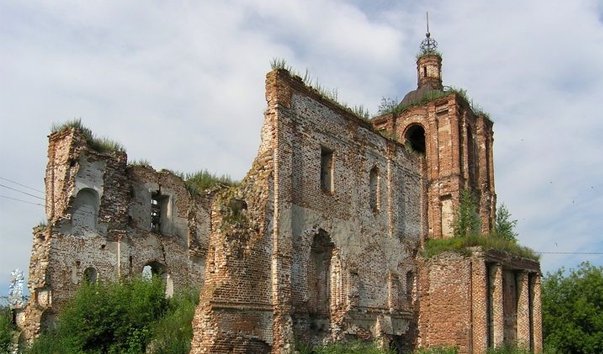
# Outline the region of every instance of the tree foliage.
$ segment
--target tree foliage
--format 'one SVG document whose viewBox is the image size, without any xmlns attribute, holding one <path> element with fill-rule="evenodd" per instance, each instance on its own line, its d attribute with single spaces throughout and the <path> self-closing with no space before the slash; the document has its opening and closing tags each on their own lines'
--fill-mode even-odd
<svg viewBox="0 0 603 354">
<path fill-rule="evenodd" d="M 453 227 L 454 237 L 464 237 L 468 236 L 479 235 L 481 231 L 481 219 L 478 212 L 477 203 L 472 193 L 469 190 L 465 189 L 461 192 L 459 205 Z"/>
<path fill-rule="evenodd" d="M 547 347 L 552 347 L 563 353 L 603 353 L 603 267 L 596 267 L 587 262 L 580 264 L 578 269 L 566 272 L 563 268 L 553 273 L 549 273 L 544 277 L 542 285 L 543 327 L 544 342 Z"/>
<path fill-rule="evenodd" d="M 12 338 L 15 332 L 15 327 L 12 322 L 12 317 L 11 310 L 7 307 L 1 307 L 0 310 L 0 353 L 6 353 L 10 352 Z"/>
<path fill-rule="evenodd" d="M 42 335 L 30 349 L 30 353 L 143 353 L 151 339 L 152 329 L 151 324 L 160 318 L 166 311 L 168 304 L 165 298 L 163 285 L 160 279 L 154 278 L 150 281 L 138 279 L 121 283 L 102 283 L 84 284 L 79 288 L 77 293 L 60 315 L 56 329 Z"/>
<path fill-rule="evenodd" d="M 515 230 L 517 220 L 511 219 L 511 215 L 507 208 L 506 208 L 505 204 L 501 204 L 497 209 L 496 214 L 495 226 L 494 235 L 507 240 L 516 242 L 518 236 Z"/>
</svg>

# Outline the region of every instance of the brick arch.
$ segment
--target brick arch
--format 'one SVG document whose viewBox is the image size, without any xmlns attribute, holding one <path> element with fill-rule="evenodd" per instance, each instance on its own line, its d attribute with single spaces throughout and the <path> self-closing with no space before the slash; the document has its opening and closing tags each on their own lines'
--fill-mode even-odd
<svg viewBox="0 0 603 354">
<path fill-rule="evenodd" d="M 427 133 L 424 125 L 418 122 L 412 122 L 406 126 L 403 132 L 400 140 L 406 145 L 411 147 L 413 150 L 425 155 L 427 150 Z"/>
</svg>

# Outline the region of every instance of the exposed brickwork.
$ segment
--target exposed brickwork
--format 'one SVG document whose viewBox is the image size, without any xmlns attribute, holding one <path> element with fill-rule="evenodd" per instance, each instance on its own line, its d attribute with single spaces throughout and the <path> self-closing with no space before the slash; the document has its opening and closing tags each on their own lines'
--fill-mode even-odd
<svg viewBox="0 0 603 354">
<path fill-rule="evenodd" d="M 106 281 L 140 274 L 146 265 L 163 275 L 168 293 L 192 284 L 200 287 L 200 303 L 195 312 L 191 353 L 294 353 L 296 341 L 316 344 L 353 338 L 370 340 L 405 351 L 434 345 L 457 346 L 462 353 L 485 353 L 486 348 L 516 341 L 537 351 L 542 350 L 539 263 L 495 252 L 473 249 L 470 256 L 447 253 L 432 259 L 422 259 L 418 253 L 427 238 L 450 237 L 461 190 L 469 189 L 478 197 L 483 233 L 492 230 L 495 202 L 492 151 L 492 122 L 472 109 L 458 93 L 442 94 L 441 57 L 430 54 L 417 60 L 418 89 L 408 94 L 402 103 L 410 107 L 367 122 L 327 99 L 285 70 L 275 70 L 266 75 L 266 108 L 259 152 L 244 180 L 237 186 L 191 194 L 181 179 L 168 171 L 158 172 L 147 166 L 128 166 L 125 152 L 96 153 L 77 129 L 67 129 L 50 135 L 46 183 L 48 227 L 35 229 L 29 283 L 32 300 L 22 315 L 24 336 L 30 340 L 51 322 L 89 272 Z M 425 93 L 438 92 L 438 98 L 427 102 L 420 100 Z"/>
</svg>

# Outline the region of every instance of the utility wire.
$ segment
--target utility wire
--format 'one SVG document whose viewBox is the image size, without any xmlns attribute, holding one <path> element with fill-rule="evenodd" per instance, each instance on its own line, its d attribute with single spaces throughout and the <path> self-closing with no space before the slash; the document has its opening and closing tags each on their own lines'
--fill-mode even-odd
<svg viewBox="0 0 603 354">
<path fill-rule="evenodd" d="M 44 194 L 44 192 L 38 189 L 31 187 L 28 186 L 12 180 L 2 177 L 0 177 L 0 179 L 6 181 L 20 186 L 34 191 L 39 192 L 43 194 Z"/>
<path fill-rule="evenodd" d="M 44 198 L 38 196 L 27 192 L 22 191 L 18 189 L 9 186 L 3 185 L 5 184 L 0 184 L 0 187 L 3 187 L 20 193 L 36 198 L 42 200 L 44 200 Z"/>
<path fill-rule="evenodd" d="M 16 198 L 10 197 L 11 196 L 0 195 L 0 198 L 3 198 L 8 199 L 25 203 L 29 204 L 36 205 L 44 207 L 44 205 L 43 204 L 27 201 Z"/>
</svg>

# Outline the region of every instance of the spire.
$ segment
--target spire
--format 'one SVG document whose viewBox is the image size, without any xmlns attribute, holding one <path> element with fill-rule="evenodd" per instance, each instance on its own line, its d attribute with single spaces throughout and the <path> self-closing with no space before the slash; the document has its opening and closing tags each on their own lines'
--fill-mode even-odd
<svg viewBox="0 0 603 354">
<path fill-rule="evenodd" d="M 427 27 L 426 38 L 421 42 L 420 47 L 421 50 L 420 55 L 433 54 L 437 54 L 437 41 L 431 38 L 431 35 L 429 29 L 429 21 L 428 12 L 426 12 L 426 25 Z"/>
<path fill-rule="evenodd" d="M 420 89 L 424 88 L 434 90 L 442 90 L 441 67 L 442 60 L 441 56 L 437 50 L 437 43 L 431 36 L 429 29 L 429 20 L 428 13 L 426 13 L 427 28 L 426 37 L 421 43 L 420 47 L 421 49 L 417 59 L 417 70 L 418 88 Z"/>
</svg>

